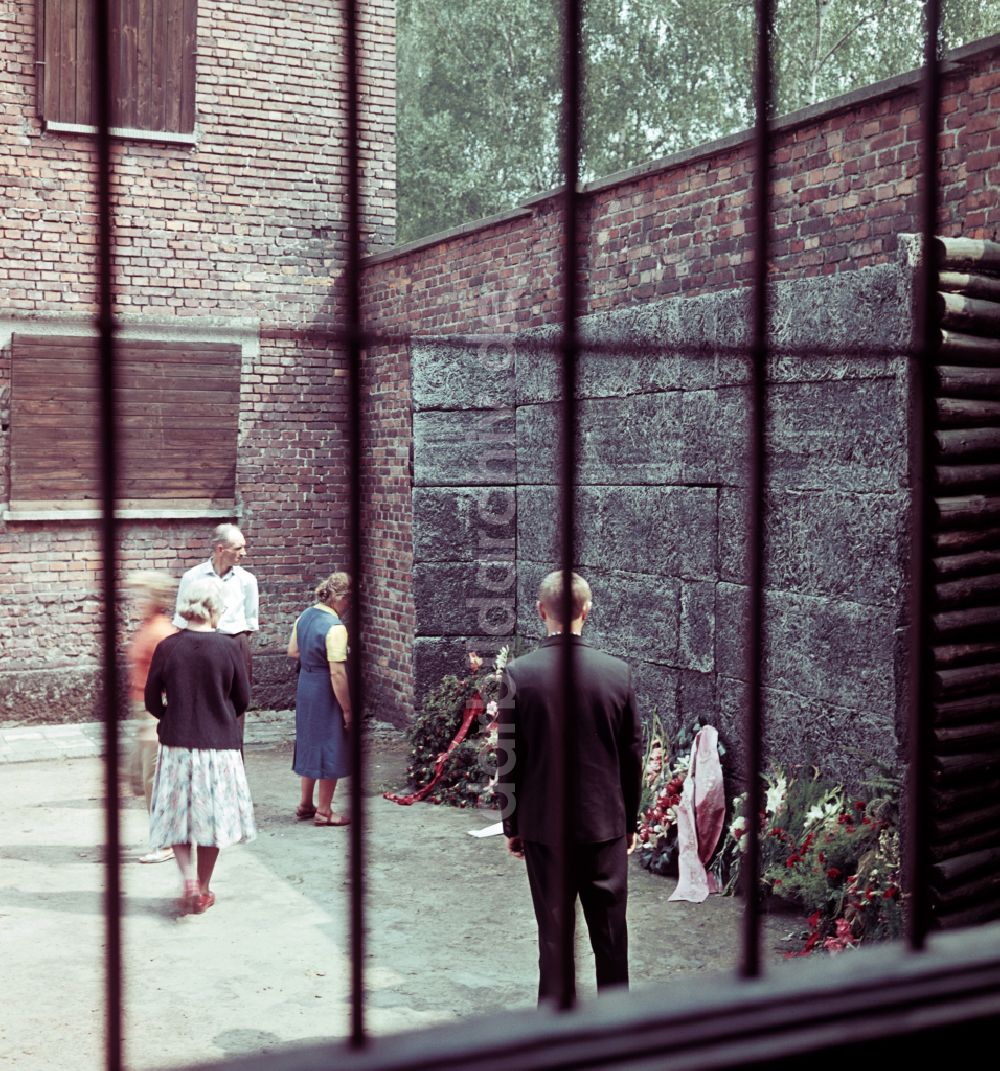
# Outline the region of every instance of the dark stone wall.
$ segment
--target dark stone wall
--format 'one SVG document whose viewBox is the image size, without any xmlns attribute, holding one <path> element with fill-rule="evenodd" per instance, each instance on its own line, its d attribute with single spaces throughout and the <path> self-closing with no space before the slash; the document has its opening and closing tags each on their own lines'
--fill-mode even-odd
<svg viewBox="0 0 1000 1071">
<path fill-rule="evenodd" d="M 775 285 L 771 314 L 773 354 L 769 371 L 765 678 L 769 754 L 787 764 L 814 764 L 849 781 L 859 770 L 855 748 L 892 763 L 897 749 L 898 638 L 905 602 L 905 544 L 908 519 L 906 347 L 911 337 L 910 270 L 904 248 L 897 263 Z M 580 324 L 587 349 L 580 360 L 576 561 L 595 592 L 588 637 L 632 663 L 642 709 L 674 731 L 697 718 L 713 720 L 738 750 L 745 702 L 746 530 L 748 439 L 747 290 L 737 290 L 587 316 Z M 415 669 L 417 700 L 447 672 L 461 672 L 467 649 L 490 655 L 515 634 L 529 644 L 541 633 L 534 606 L 538 581 L 558 563 L 558 360 L 550 328 L 523 334 L 505 347 L 495 339 L 426 340 L 413 343 Z"/>
</svg>

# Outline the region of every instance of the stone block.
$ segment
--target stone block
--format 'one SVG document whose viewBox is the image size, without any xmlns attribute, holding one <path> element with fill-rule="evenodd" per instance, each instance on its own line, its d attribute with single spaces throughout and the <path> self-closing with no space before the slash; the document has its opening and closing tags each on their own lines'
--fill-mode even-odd
<svg viewBox="0 0 1000 1071">
<path fill-rule="evenodd" d="M 484 337 L 463 339 L 415 339 L 411 345 L 411 381 L 413 405 L 416 411 L 432 409 L 487 409 L 513 405 L 515 357 L 514 338 Z"/>
<path fill-rule="evenodd" d="M 791 773 L 804 772 L 808 777 L 812 767 L 818 768 L 823 776 L 844 783 L 850 791 L 860 789 L 864 781 L 877 770 L 877 762 L 896 767 L 899 761 L 892 717 L 856 710 L 779 689 L 765 688 L 763 694 L 765 727 L 764 746 L 764 770 L 780 767 Z M 719 729 L 737 757 L 745 754 L 746 720 L 749 701 L 748 686 L 744 681 L 721 676 L 718 680 L 719 702 Z M 736 770 L 733 788 L 745 788 L 741 770 Z"/>
<path fill-rule="evenodd" d="M 905 582 L 903 550 L 909 518 L 909 497 L 903 492 L 885 495 L 814 491 L 790 491 L 770 493 L 766 499 L 765 530 L 765 584 L 771 589 L 877 605 L 894 605 L 902 598 Z M 720 579 L 746 583 L 749 573 L 747 496 L 744 490 L 722 489 L 719 500 L 719 543 Z"/>
<path fill-rule="evenodd" d="M 878 715 L 890 713 L 895 707 L 895 610 L 850 602 L 769 591 L 764 601 L 767 624 L 764 677 L 765 686 L 828 702 L 834 705 Z M 716 666 L 719 674 L 737 678 L 744 677 L 749 595 L 747 587 L 719 584 L 716 599 Z"/>
<path fill-rule="evenodd" d="M 482 484 L 489 486 L 512 485 L 515 481 L 515 459 L 514 412 L 512 408 L 498 409 L 415 413 L 413 418 L 414 486 L 476 486 Z"/>
<path fill-rule="evenodd" d="M 577 484 L 659 485 L 680 482 L 683 443 L 682 426 L 682 396 L 678 391 L 629 397 L 581 401 L 579 408 L 579 431 L 577 445 Z M 552 405 L 520 406 L 517 411 L 517 473 L 520 484 L 541 484 L 559 482 L 559 408 Z"/>
<path fill-rule="evenodd" d="M 770 487 L 816 491 L 836 489 L 848 491 L 885 493 L 898 490 L 904 483 L 907 469 L 905 418 L 906 407 L 902 381 L 890 377 L 882 379 L 780 384 L 771 389 L 768 423 L 769 481 Z"/>
<path fill-rule="evenodd" d="M 469 634 L 507 636 L 513 634 L 516 618 L 516 571 L 513 561 L 480 560 L 474 563 L 414 563 L 413 583 L 417 636 L 459 636 Z"/>
<path fill-rule="evenodd" d="M 516 493 L 514 487 L 508 485 L 453 489 L 444 488 L 416 487 L 413 493 L 413 551 L 416 562 L 445 561 L 475 561 L 481 559 L 504 559 L 514 557 L 516 528 Z"/>
<path fill-rule="evenodd" d="M 592 567 L 678 578 L 715 580 L 717 573 L 717 490 L 703 487 L 578 487 L 577 492 L 577 561 L 582 571 Z M 522 560 L 559 564 L 556 487 L 518 487 L 518 558 Z"/>
<path fill-rule="evenodd" d="M 252 688 L 251 709 L 266 710 L 285 710 L 294 709 L 297 683 L 296 664 L 284 651 L 271 651 L 261 652 L 255 651 L 253 658 L 254 679 Z"/>
<path fill-rule="evenodd" d="M 750 451 L 749 395 L 747 387 L 732 386 L 707 390 L 687 392 L 683 395 L 681 440 L 682 444 L 682 482 L 686 484 L 743 485 L 747 482 Z"/>
</svg>

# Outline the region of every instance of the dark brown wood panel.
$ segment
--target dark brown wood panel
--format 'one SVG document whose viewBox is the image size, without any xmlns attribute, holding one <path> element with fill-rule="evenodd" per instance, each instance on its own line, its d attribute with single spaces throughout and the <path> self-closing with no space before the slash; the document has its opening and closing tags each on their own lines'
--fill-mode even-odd
<svg viewBox="0 0 1000 1071">
<path fill-rule="evenodd" d="M 177 498 L 231 501 L 234 494 L 242 349 L 232 344 L 125 340 L 116 346 L 124 384 L 118 391 L 117 404 L 122 456 L 122 497 L 132 500 Z M 93 501 L 98 493 L 98 459 L 96 441 L 99 406 L 96 378 L 98 355 L 95 339 L 81 336 L 44 337 L 15 335 L 12 341 L 11 501 L 15 503 L 46 501 Z"/>
<path fill-rule="evenodd" d="M 125 128 L 190 133 L 194 130 L 195 94 L 196 0 L 109 0 L 110 37 L 109 44 L 112 125 Z M 95 0 L 38 0 L 39 114 L 49 122 L 96 124 L 94 55 L 92 38 Z"/>
</svg>

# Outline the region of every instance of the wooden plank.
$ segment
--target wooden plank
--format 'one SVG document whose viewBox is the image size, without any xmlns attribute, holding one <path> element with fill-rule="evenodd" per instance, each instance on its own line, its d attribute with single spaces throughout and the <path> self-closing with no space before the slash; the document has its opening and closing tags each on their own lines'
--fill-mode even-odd
<svg viewBox="0 0 1000 1071">
<path fill-rule="evenodd" d="M 109 18 L 111 25 L 111 36 L 109 60 L 111 65 L 110 77 L 111 107 L 114 124 L 121 127 L 127 126 L 123 120 L 127 110 L 128 87 L 125 80 L 125 50 L 126 42 L 123 30 L 123 0 L 109 0 Z"/>
<path fill-rule="evenodd" d="M 966 464 L 968 465 L 945 466 L 936 467 L 934 472 L 936 484 L 940 489 L 952 492 L 963 490 L 1000 489 L 1000 464 Z"/>
<path fill-rule="evenodd" d="M 1000 305 L 993 301 L 978 299 L 955 293 L 938 293 L 938 310 L 943 326 L 949 329 L 970 334 L 991 336 L 1000 331 Z"/>
<path fill-rule="evenodd" d="M 60 10 L 59 33 L 59 54 L 58 58 L 59 76 L 59 92 L 57 108 L 57 115 L 53 117 L 59 121 L 76 122 L 76 67 L 77 63 L 76 46 L 77 14 L 76 9 L 78 0 L 64 0 L 59 6 Z"/>
<path fill-rule="evenodd" d="M 996 717 L 1000 718 L 1000 694 L 994 694 L 943 702 L 934 703 L 934 720 L 937 725 L 949 725 L 968 724 L 980 719 Z"/>
<path fill-rule="evenodd" d="M 173 0 L 149 0 L 152 8 L 149 40 L 151 73 L 149 122 L 151 130 L 166 130 L 165 93 L 166 84 L 165 67 L 168 58 L 167 25 L 167 10 L 173 6 Z"/>
<path fill-rule="evenodd" d="M 1000 527 L 993 527 L 980 530 L 975 530 L 932 533 L 932 542 L 937 556 L 964 554 L 977 549 L 1000 549 Z"/>
<path fill-rule="evenodd" d="M 974 750 L 981 750 L 1000 747 L 1000 720 L 990 723 L 948 728 L 935 729 L 934 733 L 935 749 L 942 753 L 964 753 Z"/>
<path fill-rule="evenodd" d="M 977 399 L 943 397 L 936 399 L 936 412 L 940 426 L 954 428 L 970 428 L 1000 424 L 1000 401 Z"/>
<path fill-rule="evenodd" d="M 1000 271 L 1000 243 L 988 240 L 936 237 L 934 241 L 937 247 L 940 267 L 949 270 L 984 270 L 992 272 Z"/>
<path fill-rule="evenodd" d="M 137 91 L 139 71 L 138 64 L 138 0 L 121 0 L 122 22 L 122 66 L 121 70 L 122 84 L 122 112 L 120 118 L 121 125 L 139 129 L 138 114 L 138 96 Z"/>
<path fill-rule="evenodd" d="M 240 348 L 239 344 L 213 342 L 205 340 L 189 340 L 118 338 L 116 342 L 116 351 L 133 350 L 138 353 L 149 352 L 158 352 L 169 353 L 175 351 L 185 352 L 194 351 L 210 353 L 217 352 L 239 356 Z M 91 335 L 44 335 L 14 334 L 11 341 L 24 348 L 41 350 L 83 347 L 90 347 L 94 353 L 98 352 L 98 339 Z"/>
<path fill-rule="evenodd" d="M 1000 663 L 982 666 L 968 666 L 935 670 L 933 676 L 935 696 L 946 699 L 977 694 L 991 694 L 1000 688 Z"/>
<path fill-rule="evenodd" d="M 97 84 L 95 80 L 93 39 L 94 17 L 94 0 L 76 0 L 76 43 L 77 59 L 75 71 L 75 87 L 74 122 L 89 125 L 95 125 L 97 121 L 95 92 Z"/>
<path fill-rule="evenodd" d="M 984 575 L 1000 571 L 1000 549 L 996 550 L 979 550 L 950 557 L 934 558 L 933 563 L 936 576 L 941 579 L 955 579 L 959 577 Z"/>
<path fill-rule="evenodd" d="M 934 498 L 938 522 L 943 528 L 970 527 L 982 527 L 1000 519 L 1000 496 L 972 495 Z"/>
<path fill-rule="evenodd" d="M 184 24 L 181 0 L 168 0 L 163 5 L 166 13 L 162 51 L 163 89 L 163 130 L 175 132 L 180 131 L 181 98 L 183 81 L 182 63 L 183 49 L 182 37 Z"/>
<path fill-rule="evenodd" d="M 967 364 L 979 366 L 992 366 L 1000 363 L 1000 340 L 992 339 L 943 329 L 940 334 L 940 354 L 943 364 L 956 365 Z"/>
<path fill-rule="evenodd" d="M 136 0 L 136 79 L 133 89 L 135 105 L 136 126 L 141 129 L 154 130 L 154 116 L 153 93 L 154 79 L 152 45 L 154 14 L 152 10 L 152 0 Z"/>
<path fill-rule="evenodd" d="M 1000 667 L 1000 643 L 976 643 L 971 644 L 955 644 L 938 646 L 933 649 L 934 661 L 936 666 L 944 668 L 962 665 L 985 664 L 995 662 Z"/>
<path fill-rule="evenodd" d="M 1000 450 L 1000 427 L 934 431 L 933 437 L 940 457 L 948 461 L 979 457 L 991 454 Z"/>
<path fill-rule="evenodd" d="M 936 367 L 935 375 L 938 393 L 943 396 L 991 398 L 1000 399 L 1000 368 L 992 367 L 967 367 L 946 365 Z"/>
<path fill-rule="evenodd" d="M 979 274 L 944 271 L 939 274 L 939 287 L 943 290 L 953 292 L 962 293 L 970 297 L 1000 302 L 1000 278 Z"/>
<path fill-rule="evenodd" d="M 988 633 L 984 638 L 987 642 L 997 635 L 997 630 L 1000 626 L 1000 605 L 959 610 L 944 611 L 931 615 L 935 634 L 939 636 L 963 636 L 978 640 L 983 632 Z"/>
<path fill-rule="evenodd" d="M 197 38 L 197 0 L 181 0 L 183 12 L 183 25 L 182 30 L 180 116 L 178 132 L 189 133 L 194 132 L 196 117 L 196 60 Z"/>
</svg>

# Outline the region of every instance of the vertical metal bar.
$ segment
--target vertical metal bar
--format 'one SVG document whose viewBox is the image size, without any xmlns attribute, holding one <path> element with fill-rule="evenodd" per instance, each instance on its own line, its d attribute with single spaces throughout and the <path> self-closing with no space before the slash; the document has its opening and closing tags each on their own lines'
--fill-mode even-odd
<svg viewBox="0 0 1000 1071">
<path fill-rule="evenodd" d="M 106 932 L 106 1066 L 111 1071 L 122 1068 L 122 978 L 118 715 L 120 699 L 117 657 L 118 611 L 117 577 L 118 571 L 117 525 L 115 515 L 118 481 L 118 442 L 115 405 L 116 383 L 114 332 L 112 166 L 111 154 L 110 27 L 108 0 L 100 0 L 95 6 L 92 34 L 97 125 L 95 190 L 97 202 L 97 324 L 99 335 L 99 461 L 102 513 L 100 531 L 102 559 L 102 681 L 105 730 L 105 780 L 106 860 L 105 918 Z"/>
<path fill-rule="evenodd" d="M 561 613 L 563 630 L 560 658 L 561 679 L 559 713 L 559 738 L 562 742 L 561 757 L 557 764 L 557 797 L 561 817 L 559 902 L 560 976 L 559 1009 L 568 1010 L 574 1003 L 574 907 L 569 898 L 575 765 L 572 711 L 575 693 L 574 650 L 570 640 L 573 611 L 572 573 L 575 563 L 575 503 L 577 416 L 576 401 L 579 298 L 577 265 L 580 139 L 582 14 L 583 0 L 563 0 L 563 41 L 562 159 L 564 180 L 563 222 L 560 457 L 560 549 L 563 584 Z"/>
<path fill-rule="evenodd" d="M 347 670 L 353 711 L 351 738 L 350 915 L 351 978 L 350 1045 L 360 1049 L 366 1043 L 364 958 L 365 950 L 364 878 L 365 860 L 362 735 L 365 709 L 363 668 L 364 590 L 362 574 L 362 386 L 360 136 L 358 95 L 359 85 L 359 16 L 357 0 L 344 0 L 344 17 L 347 75 L 346 124 L 347 152 L 347 197 L 346 214 L 347 248 L 345 287 L 345 316 L 348 369 L 350 496 L 349 569 L 352 580 L 352 602 L 351 617 L 352 649 Z"/>
<path fill-rule="evenodd" d="M 916 366 L 910 375 L 911 471 L 913 486 L 911 537 L 911 575 L 908 720 L 908 768 L 905 852 L 909 909 L 905 920 L 908 946 L 916 952 L 924 947 L 930 920 L 930 841 L 932 737 L 930 617 L 933 595 L 931 536 L 933 501 L 933 460 L 929 440 L 935 421 L 933 375 L 939 340 L 939 320 L 936 297 L 939 269 L 935 239 L 938 215 L 940 98 L 941 78 L 939 58 L 940 0 L 925 0 L 925 51 L 921 85 L 921 181 L 919 213 L 922 252 L 915 287 Z"/>
<path fill-rule="evenodd" d="M 754 245 L 750 369 L 749 548 L 749 600 L 746 673 L 748 686 L 745 732 L 744 778 L 747 784 L 747 846 L 742 866 L 743 920 L 741 975 L 750 978 L 760 974 L 760 916 L 759 893 L 760 850 L 758 817 L 763 807 L 761 775 L 764 730 L 762 665 L 765 646 L 764 584 L 764 523 L 765 517 L 768 324 L 768 267 L 770 212 L 770 185 L 769 160 L 771 144 L 772 80 L 771 44 L 774 13 L 774 0 L 756 0 L 756 42 L 753 192 Z"/>
</svg>

